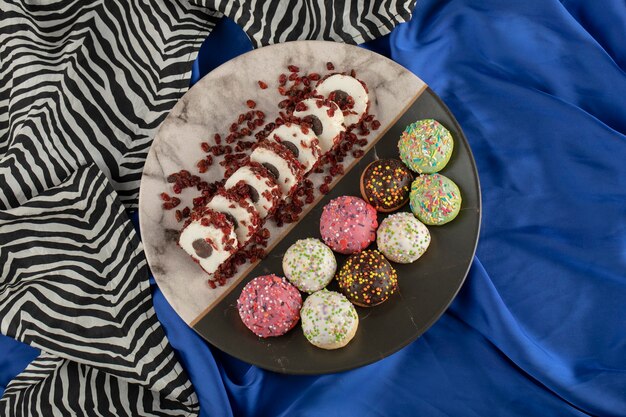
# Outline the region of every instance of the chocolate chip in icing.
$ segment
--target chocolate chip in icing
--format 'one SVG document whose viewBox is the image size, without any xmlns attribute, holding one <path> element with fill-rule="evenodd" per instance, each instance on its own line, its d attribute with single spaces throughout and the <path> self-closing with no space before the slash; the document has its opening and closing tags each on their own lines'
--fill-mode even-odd
<svg viewBox="0 0 626 417">
<path fill-rule="evenodd" d="M 314 133 L 318 136 L 322 134 L 323 132 L 323 127 L 322 123 L 318 117 L 314 115 L 308 115 L 305 117 L 305 121 L 311 124 L 311 127 Z"/>
<path fill-rule="evenodd" d="M 333 98 L 334 102 L 341 108 L 344 108 L 347 104 L 347 99 L 349 96 L 345 91 L 341 90 L 335 90 L 330 94 L 334 94 Z"/>
<path fill-rule="evenodd" d="M 262 164 L 276 180 L 278 180 L 280 176 L 279 171 L 275 166 L 269 163 L 266 162 L 262 163 Z"/>
<path fill-rule="evenodd" d="M 195 239 L 197 240 L 193 241 L 192 246 L 196 253 L 197 257 L 205 259 L 211 256 L 213 250 L 210 244 L 204 239 Z"/>
<path fill-rule="evenodd" d="M 297 158 L 299 155 L 299 150 L 297 146 L 292 142 L 288 141 L 282 141 L 281 144 L 291 151 L 294 155 Z"/>
<path fill-rule="evenodd" d="M 259 200 L 259 194 L 257 190 L 252 186 L 248 184 L 247 184 L 249 196 L 253 203 L 257 203 Z"/>
<path fill-rule="evenodd" d="M 233 224 L 233 228 L 235 231 L 238 227 L 238 223 L 236 219 L 231 213 L 225 212 L 220 212 Z"/>
</svg>

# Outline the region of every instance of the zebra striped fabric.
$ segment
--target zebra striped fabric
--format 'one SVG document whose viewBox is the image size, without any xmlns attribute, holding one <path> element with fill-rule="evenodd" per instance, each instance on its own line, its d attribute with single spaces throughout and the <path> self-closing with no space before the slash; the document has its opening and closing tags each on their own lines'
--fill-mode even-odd
<svg viewBox="0 0 626 417">
<path fill-rule="evenodd" d="M 326 39 L 357 43 L 382 35 L 409 18 L 414 0 L 359 1 L 273 0 L 266 1 L 160 0 L 110 1 L 106 0 L 0 0 L 0 332 L 43 350 L 40 356 L 8 386 L 0 402 L 0 414 L 13 416 L 124 415 L 158 416 L 197 415 L 199 407 L 196 395 L 165 336 L 152 307 L 147 269 L 141 246 L 124 210 L 136 208 L 141 171 L 155 130 L 187 88 L 192 64 L 202 42 L 223 13 L 242 25 L 256 46 L 296 39 Z"/>
<path fill-rule="evenodd" d="M 11 381 L 0 404 L 0 415 L 18 417 L 47 416 L 90 416 L 119 417 L 127 416 L 160 417 L 179 415 L 195 415 L 191 409 L 187 412 L 181 409 L 179 402 L 163 396 L 159 392 L 146 390 L 140 386 L 76 362 L 43 353 L 17 377 Z M 97 392 L 101 390 L 103 395 L 95 396 L 83 394 L 87 392 Z"/>
<path fill-rule="evenodd" d="M 371 40 L 388 33 L 398 24 L 410 20 L 416 0 L 362 0 L 356 1 L 314 0 L 195 0 L 194 1 L 212 10 L 216 10 L 231 18 L 243 28 L 256 47 L 277 43 L 303 39 L 314 40 L 329 40 L 355 44 Z"/>
<path fill-rule="evenodd" d="M 197 410 L 198 405 L 194 391 L 167 340 L 153 309 L 146 264 L 138 238 L 124 211 L 102 172 L 94 164 L 78 170 L 62 183 L 45 191 L 16 208 L 0 212 L 0 262 L 3 272 L 0 281 L 0 332 L 42 350 L 45 354 L 10 386 L 0 403 L 12 409 L 11 416 L 20 407 L 49 406 L 58 411 L 68 407 L 69 395 L 75 393 L 76 406 L 87 407 L 91 404 L 106 405 L 122 416 L 130 403 L 134 407 L 149 404 L 154 415 L 177 410 L 180 416 Z M 87 415 L 84 410 L 71 408 L 74 415 Z M 94 384 L 96 380 L 107 384 Z"/>
<path fill-rule="evenodd" d="M 0 1 L 0 49 L 2 57 L 0 64 L 0 184 L 4 185 L 0 199 L 0 207 L 15 207 L 44 190 L 61 182 L 79 167 L 93 162 L 106 174 L 123 203 L 131 207 L 136 207 L 142 169 L 155 131 L 168 112 L 187 89 L 192 63 L 201 44 L 216 21 L 215 13 L 182 1 L 161 0 L 155 1 L 115 1 L 95 0 L 75 2 L 67 0 Z"/>
</svg>

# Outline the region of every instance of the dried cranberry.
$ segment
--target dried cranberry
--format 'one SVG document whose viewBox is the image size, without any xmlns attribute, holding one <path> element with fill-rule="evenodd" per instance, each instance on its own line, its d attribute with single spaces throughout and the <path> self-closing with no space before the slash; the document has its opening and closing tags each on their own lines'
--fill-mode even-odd
<svg viewBox="0 0 626 417">
<path fill-rule="evenodd" d="M 258 84 L 261 89 L 267 89 L 268 87 L 268 85 L 264 82 L 260 80 L 259 79 Z"/>
<path fill-rule="evenodd" d="M 203 160 L 198 161 L 197 166 L 199 172 L 201 173 L 205 173 L 208 169 L 208 167 L 206 159 L 201 159 Z"/>
<path fill-rule="evenodd" d="M 256 102 L 252 100 L 247 100 L 246 102 L 247 106 L 251 109 L 254 109 L 256 106 Z"/>
<path fill-rule="evenodd" d="M 372 130 L 378 130 L 380 128 L 381 124 L 378 120 L 374 120 L 373 122 L 372 120 L 371 126 Z"/>
<path fill-rule="evenodd" d="M 298 72 L 300 71 L 299 67 L 298 67 L 294 65 L 289 65 L 288 68 L 289 71 L 292 72 Z"/>
<path fill-rule="evenodd" d="M 359 149 L 352 152 L 352 155 L 356 158 L 358 158 L 364 155 L 364 151 Z"/>
<path fill-rule="evenodd" d="M 163 192 L 160 196 L 163 201 L 170 201 L 171 198 L 170 197 L 167 193 Z"/>
<path fill-rule="evenodd" d="M 320 79 L 320 75 L 316 73 L 312 73 L 308 75 L 308 78 L 313 81 L 316 81 Z"/>
<path fill-rule="evenodd" d="M 335 69 L 334 64 L 331 62 L 327 62 L 326 65 L 327 70 L 331 71 Z"/>
<path fill-rule="evenodd" d="M 193 199 L 193 206 L 195 207 L 199 207 L 204 206 L 205 202 L 205 198 L 201 196 L 202 197 L 197 197 Z"/>
<path fill-rule="evenodd" d="M 286 84 L 287 80 L 287 75 L 285 74 L 280 74 L 279 79 L 279 84 L 280 86 L 284 86 Z"/>
</svg>

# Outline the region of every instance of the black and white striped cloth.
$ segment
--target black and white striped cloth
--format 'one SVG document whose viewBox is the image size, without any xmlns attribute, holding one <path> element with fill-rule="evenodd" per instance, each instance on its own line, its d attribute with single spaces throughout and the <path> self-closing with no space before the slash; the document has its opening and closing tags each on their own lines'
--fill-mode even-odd
<svg viewBox="0 0 626 417">
<path fill-rule="evenodd" d="M 41 355 L 10 383 L 0 401 L 0 416 L 132 415 L 151 416 L 197 415 L 199 400 L 165 336 L 152 307 L 146 263 L 141 245 L 125 211 L 136 207 L 141 172 L 155 130 L 187 88 L 192 63 L 202 42 L 222 14 L 230 17 L 242 26 L 256 46 L 298 39 L 325 39 L 357 43 L 388 33 L 395 24 L 409 20 L 414 0 L 361 1 L 271 0 L 266 1 L 158 0 L 148 1 L 68 0 L 0 0 L 0 332 L 41 349 Z"/>
</svg>

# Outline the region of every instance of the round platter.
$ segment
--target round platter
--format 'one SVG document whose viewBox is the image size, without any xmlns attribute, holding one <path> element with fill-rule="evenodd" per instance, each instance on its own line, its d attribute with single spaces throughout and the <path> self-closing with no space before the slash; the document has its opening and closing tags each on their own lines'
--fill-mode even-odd
<svg viewBox="0 0 626 417">
<path fill-rule="evenodd" d="M 260 48 L 231 60 L 211 72 L 190 89 L 172 110 L 159 129 L 149 153 L 142 178 L 139 207 L 141 232 L 148 263 L 162 292 L 183 320 L 214 346 L 244 361 L 272 371 L 294 374 L 316 374 L 344 371 L 377 361 L 397 351 L 421 335 L 443 314 L 462 286 L 474 256 L 480 228 L 480 191 L 476 167 L 467 141 L 458 123 L 445 105 L 426 84 L 407 70 L 387 58 L 358 47 L 331 42 L 301 41 Z M 225 171 L 216 163 L 204 174 L 197 174 L 196 162 L 201 159 L 200 142 L 210 142 L 216 133 L 226 132 L 236 115 L 249 110 L 245 104 L 250 98 L 257 103 L 257 109 L 265 112 L 268 122 L 278 116 L 277 103 L 283 99 L 276 89 L 279 74 L 287 72 L 287 65 L 296 65 L 304 72 L 329 73 L 325 64 L 330 60 L 338 72 L 356 70 L 356 76 L 368 85 L 371 113 L 382 125 L 368 134 L 363 156 L 355 158 L 350 154 L 344 161 L 345 173 L 333 180 L 329 194 L 316 193 L 314 203 L 305 206 L 298 222 L 276 227 L 270 220 L 265 225 L 271 232 L 265 260 L 240 266 L 237 274 L 223 286 L 212 290 L 207 282 L 208 276 L 176 244 L 180 225 L 171 212 L 162 210 L 161 192 L 172 193 L 166 177 L 184 168 L 210 182 L 222 179 Z M 296 240 L 307 237 L 319 237 L 319 220 L 323 206 L 331 199 L 343 195 L 360 196 L 359 181 L 362 170 L 375 158 L 398 158 L 397 143 L 403 128 L 417 119 L 435 118 L 452 132 L 455 143 L 452 159 L 441 173 L 456 181 L 464 198 L 458 218 L 446 225 L 429 227 L 432 239 L 429 250 L 413 264 L 392 264 L 398 273 L 399 290 L 381 305 L 370 308 L 357 307 L 360 323 L 355 337 L 345 348 L 329 351 L 317 348 L 307 342 L 299 324 L 284 336 L 266 339 L 258 338 L 244 326 L 238 315 L 236 301 L 244 285 L 254 277 L 269 273 L 282 274 L 282 255 Z M 189 205 L 197 192 L 186 189 L 178 197 L 182 200 L 181 207 Z M 317 186 L 325 174 L 316 174 L 309 177 Z M 342 265 L 346 257 L 336 253 L 338 267 Z M 268 83 L 268 89 L 259 89 L 259 80 Z M 327 288 L 336 289 L 334 281 Z M 379 214 L 379 223 L 386 216 Z M 400 210 L 408 211 L 408 205 Z"/>
</svg>

